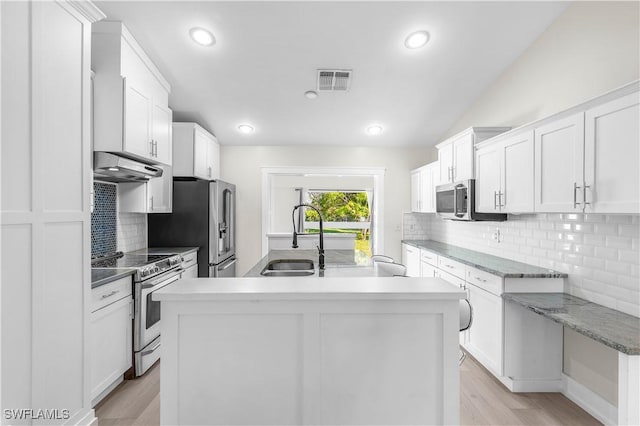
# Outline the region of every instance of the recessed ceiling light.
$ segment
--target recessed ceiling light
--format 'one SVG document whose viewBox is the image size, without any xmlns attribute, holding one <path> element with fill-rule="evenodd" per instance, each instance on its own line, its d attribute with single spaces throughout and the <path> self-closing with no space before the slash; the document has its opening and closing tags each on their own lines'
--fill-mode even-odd
<svg viewBox="0 0 640 426">
<path fill-rule="evenodd" d="M 305 97 L 309 99 L 313 99 L 317 98 L 318 94 L 316 93 L 318 92 L 312 91 L 311 90 L 304 93 Z"/>
<path fill-rule="evenodd" d="M 253 132 L 254 130 L 254 129 L 251 125 L 247 124 L 242 124 L 237 127 L 238 131 L 239 131 L 244 134 L 249 134 Z"/>
<path fill-rule="evenodd" d="M 408 36 L 405 40 L 405 47 L 409 49 L 417 49 L 424 46 L 429 40 L 430 36 L 427 31 L 416 31 Z"/>
<path fill-rule="evenodd" d="M 367 134 L 373 136 L 381 134 L 383 130 L 382 126 L 378 125 L 370 125 L 366 130 Z"/>
<path fill-rule="evenodd" d="M 197 27 L 193 27 L 189 32 L 192 39 L 197 43 L 204 46 L 210 46 L 215 44 L 216 40 L 211 32 L 203 28 Z"/>
</svg>

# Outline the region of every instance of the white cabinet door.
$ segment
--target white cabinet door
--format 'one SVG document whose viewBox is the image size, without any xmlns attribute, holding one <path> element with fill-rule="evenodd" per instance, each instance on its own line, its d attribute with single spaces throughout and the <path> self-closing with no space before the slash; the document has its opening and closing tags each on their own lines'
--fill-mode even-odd
<svg viewBox="0 0 640 426">
<path fill-rule="evenodd" d="M 498 198 L 498 203 L 501 212 L 512 213 L 528 213 L 534 211 L 534 154 L 533 131 L 528 131 L 509 138 L 502 143 L 501 162 L 501 192 Z"/>
<path fill-rule="evenodd" d="M 410 176 L 411 180 L 411 212 L 420 212 L 421 206 L 421 173 L 419 169 L 418 170 L 412 171 Z"/>
<path fill-rule="evenodd" d="M 210 178 L 214 180 L 220 179 L 220 147 L 215 137 L 213 137 L 209 144 L 208 159 L 208 164 L 211 169 L 211 173 Z"/>
<path fill-rule="evenodd" d="M 481 148 L 476 151 L 476 180 L 475 187 L 476 195 L 475 199 L 476 207 L 476 211 L 493 213 L 499 211 L 498 204 L 498 197 L 501 190 L 501 151 L 500 149 L 502 145 L 498 143 Z"/>
<path fill-rule="evenodd" d="M 210 179 L 209 156 L 209 147 L 210 141 L 206 134 L 197 128 L 194 134 L 194 139 L 193 143 L 194 145 L 193 172 L 194 176 L 203 179 Z"/>
<path fill-rule="evenodd" d="M 146 92 L 129 79 L 125 79 L 124 120 L 124 151 L 142 157 L 151 161 L 153 160 L 152 151 L 153 153 L 152 140 L 150 133 L 149 113 L 151 104 L 151 98 Z"/>
<path fill-rule="evenodd" d="M 172 140 L 171 136 L 172 132 L 172 111 L 165 106 L 158 104 L 154 104 L 152 115 L 152 133 L 154 144 L 154 162 L 158 162 L 162 164 L 170 166 L 172 163 Z"/>
<path fill-rule="evenodd" d="M 503 306 L 501 297 L 492 294 L 471 284 L 467 283 L 467 288 L 473 312 L 473 321 L 468 333 L 468 339 L 467 348 L 482 364 L 496 375 L 501 376 L 502 372 Z"/>
<path fill-rule="evenodd" d="M 453 151 L 453 181 L 465 180 L 472 179 L 474 175 L 474 168 L 473 164 L 474 156 L 474 137 L 473 133 L 469 133 L 458 139 L 454 140 L 452 145 Z"/>
<path fill-rule="evenodd" d="M 603 213 L 638 213 L 640 209 L 640 169 L 639 165 L 640 151 L 640 119 L 639 95 L 637 92 L 585 111 L 585 177 L 587 205 L 585 211 Z"/>
<path fill-rule="evenodd" d="M 569 212 L 582 211 L 582 194 L 581 190 L 583 179 L 584 129 L 584 113 L 579 113 L 572 116 L 556 121 L 535 129 L 535 212 Z"/>
<path fill-rule="evenodd" d="M 131 367 L 132 341 L 132 322 L 130 312 L 131 297 L 127 297 L 120 300 L 90 314 L 90 343 L 91 365 L 90 382 L 92 406 L 99 402 L 95 399 Z"/>
<path fill-rule="evenodd" d="M 435 203 L 435 187 L 438 183 L 439 175 L 440 171 L 438 162 L 433 162 L 424 167 L 421 172 L 420 187 L 421 212 L 431 213 L 435 213 L 436 208 Z"/>
<path fill-rule="evenodd" d="M 438 150 L 438 159 L 440 171 L 439 182 L 444 183 L 453 182 L 452 176 L 453 166 L 453 143 L 448 144 L 443 146 Z"/>
<path fill-rule="evenodd" d="M 162 177 L 152 179 L 146 183 L 148 187 L 147 191 L 149 195 L 149 213 L 172 213 L 172 207 L 173 181 L 172 168 L 169 166 L 161 166 L 163 173 Z"/>
<path fill-rule="evenodd" d="M 420 250 L 416 247 L 411 246 L 403 243 L 402 260 L 407 269 L 406 275 L 410 277 L 421 277 L 421 271 Z"/>
<path fill-rule="evenodd" d="M 425 261 L 421 261 L 421 277 L 425 277 L 432 278 L 437 276 L 437 268 L 436 268 L 427 262 Z"/>
</svg>

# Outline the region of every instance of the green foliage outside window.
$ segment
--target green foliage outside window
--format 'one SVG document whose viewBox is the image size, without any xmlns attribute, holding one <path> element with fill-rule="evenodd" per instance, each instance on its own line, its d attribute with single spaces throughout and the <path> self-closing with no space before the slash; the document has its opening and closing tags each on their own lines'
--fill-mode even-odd
<svg viewBox="0 0 640 426">
<path fill-rule="evenodd" d="M 330 221 L 334 222 L 345 221 L 351 222 L 362 221 L 370 221 L 370 214 L 366 192 L 308 192 L 309 199 L 309 203 L 320 210 L 324 221 Z M 319 219 L 317 212 L 311 209 L 305 209 L 305 221 L 318 221 Z"/>
</svg>

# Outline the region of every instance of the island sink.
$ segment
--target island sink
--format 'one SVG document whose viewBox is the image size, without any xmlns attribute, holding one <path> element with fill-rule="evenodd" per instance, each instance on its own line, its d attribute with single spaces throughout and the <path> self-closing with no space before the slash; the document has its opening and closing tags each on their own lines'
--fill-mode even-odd
<svg viewBox="0 0 640 426">
<path fill-rule="evenodd" d="M 306 259 L 278 259 L 269 262 L 263 269 L 260 274 L 264 276 L 308 276 L 314 274 L 314 264 L 312 260 Z"/>
</svg>

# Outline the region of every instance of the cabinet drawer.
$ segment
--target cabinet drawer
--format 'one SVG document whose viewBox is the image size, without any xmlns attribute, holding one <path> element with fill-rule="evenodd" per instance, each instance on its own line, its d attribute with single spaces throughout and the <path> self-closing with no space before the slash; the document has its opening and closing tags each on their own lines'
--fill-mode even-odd
<svg viewBox="0 0 640 426">
<path fill-rule="evenodd" d="M 484 290 L 497 296 L 499 296 L 503 293 L 502 278 L 474 268 L 469 268 L 467 272 L 467 282 L 476 286 Z"/>
<path fill-rule="evenodd" d="M 421 261 L 425 262 L 433 266 L 438 267 L 438 256 L 435 254 L 429 251 L 424 249 L 420 249 L 421 257 Z"/>
<path fill-rule="evenodd" d="M 442 256 L 438 256 L 438 267 L 442 270 L 464 280 L 466 279 L 466 266 L 463 264 L 453 260 L 447 258 Z"/>
<path fill-rule="evenodd" d="M 188 254 L 182 256 L 182 261 L 181 266 L 184 270 L 185 269 L 193 265 L 197 264 L 197 250 L 196 252 L 192 252 Z"/>
<path fill-rule="evenodd" d="M 438 277 L 455 286 L 461 288 L 465 288 L 466 284 L 465 280 L 457 277 L 444 271 L 441 270 L 436 272 Z"/>
<path fill-rule="evenodd" d="M 94 312 L 109 304 L 119 300 L 132 294 L 132 275 L 127 276 L 119 279 L 107 284 L 103 285 L 92 290 L 92 297 L 91 312 Z"/>
</svg>

